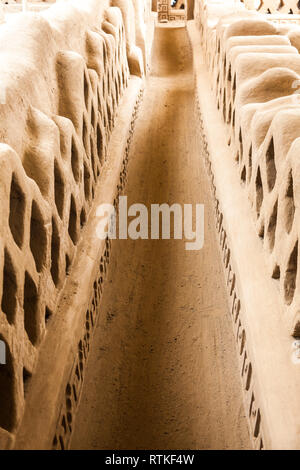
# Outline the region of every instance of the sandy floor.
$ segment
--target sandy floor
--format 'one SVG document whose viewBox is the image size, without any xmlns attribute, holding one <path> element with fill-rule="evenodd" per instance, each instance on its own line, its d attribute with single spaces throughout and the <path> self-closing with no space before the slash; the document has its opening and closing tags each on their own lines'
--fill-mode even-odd
<svg viewBox="0 0 300 470">
<path fill-rule="evenodd" d="M 250 448 L 246 419 L 244 413 L 235 347 L 215 233 L 213 215 L 208 181 L 198 148 L 194 115 L 194 101 L 191 53 L 185 28 L 163 28 L 156 29 L 152 73 L 148 80 L 132 146 L 127 191 L 128 203 L 145 203 L 149 208 L 151 203 L 204 203 L 206 220 L 204 249 L 198 252 L 185 251 L 183 241 L 174 240 L 142 241 L 115 241 L 109 275 L 105 288 L 100 319 L 93 342 L 72 443 L 72 449 L 237 449 Z"/>
</svg>

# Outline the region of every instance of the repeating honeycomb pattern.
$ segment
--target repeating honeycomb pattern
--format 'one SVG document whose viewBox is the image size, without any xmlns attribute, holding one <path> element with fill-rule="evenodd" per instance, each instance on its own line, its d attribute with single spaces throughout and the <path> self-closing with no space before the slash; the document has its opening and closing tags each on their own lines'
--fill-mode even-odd
<svg viewBox="0 0 300 470">
<path fill-rule="evenodd" d="M 5 342 L 7 351 L 7 365 L 0 368 L 0 427 L 11 433 L 15 432 L 22 416 L 28 381 L 33 373 L 40 346 L 46 331 L 48 322 L 57 309 L 57 303 L 67 275 L 71 272 L 73 261 L 82 230 L 86 223 L 97 185 L 101 180 L 102 169 L 107 157 L 107 147 L 121 97 L 128 84 L 129 74 L 126 53 L 126 42 L 122 17 L 118 8 L 109 8 L 98 28 L 86 31 L 84 55 L 68 50 L 61 50 L 56 54 L 54 67 L 56 71 L 58 90 L 57 115 L 47 115 L 32 105 L 28 106 L 23 143 L 23 153 L 19 155 L 8 145 L 0 143 L 0 163 L 3 179 L 0 189 L 2 208 L 1 212 L 0 247 L 1 252 L 0 271 L 0 339 Z"/>
<path fill-rule="evenodd" d="M 237 14 L 233 11 L 223 19 L 225 12 L 220 8 L 218 21 L 212 24 L 205 24 L 209 17 L 209 7 L 213 2 L 203 6 L 202 11 L 204 16 L 201 31 L 202 40 L 212 80 L 212 86 L 217 98 L 217 104 L 227 125 L 228 143 L 232 151 L 233 159 L 238 169 L 241 185 L 247 190 L 253 209 L 253 217 L 258 233 L 263 245 L 270 276 L 277 282 L 282 308 L 289 332 L 296 337 L 300 336 L 300 309 L 298 243 L 299 235 L 298 208 L 298 167 L 297 156 L 300 134 L 300 103 L 299 99 L 300 59 L 298 48 L 292 46 L 288 29 L 283 33 L 278 27 L 277 22 L 266 21 L 267 15 L 242 10 Z"/>
</svg>

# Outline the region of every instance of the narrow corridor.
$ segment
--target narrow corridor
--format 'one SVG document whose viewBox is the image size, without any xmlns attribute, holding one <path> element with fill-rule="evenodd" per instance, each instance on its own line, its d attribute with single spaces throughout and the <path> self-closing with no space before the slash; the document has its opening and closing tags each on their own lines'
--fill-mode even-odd
<svg viewBox="0 0 300 470">
<path fill-rule="evenodd" d="M 121 240 L 113 242 L 112 256 L 108 279 L 105 286 L 99 322 L 93 340 L 71 447 L 77 449 L 240 449 L 251 447 L 243 405 L 237 358 L 217 242 L 209 184 L 197 141 L 197 126 L 194 114 L 194 87 L 191 51 L 185 27 L 156 27 L 153 47 L 152 72 L 147 81 L 130 153 L 129 176 L 126 191 L 128 204 L 143 203 L 149 208 L 153 203 L 203 203 L 205 207 L 205 245 L 201 251 L 186 251 L 183 240 Z"/>
</svg>

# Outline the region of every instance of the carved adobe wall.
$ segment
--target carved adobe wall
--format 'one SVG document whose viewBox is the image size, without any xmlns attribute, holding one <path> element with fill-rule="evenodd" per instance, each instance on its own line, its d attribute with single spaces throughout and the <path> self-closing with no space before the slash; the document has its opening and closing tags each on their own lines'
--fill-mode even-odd
<svg viewBox="0 0 300 470">
<path fill-rule="evenodd" d="M 50 319 L 56 314 L 66 279 L 72 275 L 73 264 L 83 228 L 87 222 L 97 186 L 101 185 L 102 172 L 107 160 L 107 149 L 120 101 L 128 85 L 130 73 L 140 77 L 144 76 L 145 39 L 142 34 L 144 13 L 138 15 L 131 0 L 117 0 L 109 1 L 87 0 L 83 2 L 74 0 L 67 2 L 59 2 L 43 12 L 12 15 L 0 28 L 0 61 L 3 65 L 0 70 L 1 95 L 0 116 L 1 217 L 0 230 L 0 339 L 6 343 L 7 365 L 0 368 L 0 442 L 2 448 L 9 447 L 21 421 L 24 409 L 27 385 L 33 375 Z"/>
<path fill-rule="evenodd" d="M 266 249 L 271 276 L 278 280 L 281 300 L 285 307 L 287 320 L 292 333 L 298 335 L 298 321 L 299 301 L 296 287 L 298 267 L 294 254 L 298 238 L 295 186 L 297 168 L 292 169 L 291 161 L 294 150 L 292 144 L 300 135 L 299 116 L 300 109 L 297 91 L 299 87 L 300 71 L 300 58 L 297 48 L 293 47 L 288 34 L 278 34 L 277 26 L 259 16 L 249 17 L 247 11 L 237 14 L 227 15 L 220 19 L 214 31 L 209 31 L 203 35 L 204 46 L 212 75 L 212 85 L 217 97 L 217 104 L 223 114 L 224 120 L 228 125 L 228 136 L 235 159 L 239 167 L 241 183 L 247 188 L 252 205 L 258 235 L 262 240 Z M 214 34 L 214 42 L 208 41 L 209 34 Z"/>
<path fill-rule="evenodd" d="M 264 263 L 266 267 L 265 285 L 270 283 L 275 292 L 272 302 L 277 304 L 284 327 L 277 336 L 271 328 L 270 337 L 274 337 L 274 348 L 285 350 L 281 360 L 286 364 L 281 370 L 286 374 L 290 390 L 297 389 L 298 377 L 296 369 L 299 353 L 297 342 L 293 344 L 296 351 L 286 350 L 285 341 L 300 337 L 300 313 L 299 216 L 298 209 L 300 197 L 299 186 L 300 111 L 299 88 L 300 80 L 299 25 L 286 21 L 282 26 L 279 15 L 265 15 L 246 9 L 247 3 L 208 1 L 195 3 L 195 20 L 200 31 L 203 53 L 209 73 L 212 92 L 216 99 L 216 106 L 222 116 L 231 162 L 225 159 L 226 149 L 215 164 L 231 167 L 237 172 L 240 184 L 240 194 L 247 194 L 250 209 L 249 215 L 263 254 Z M 274 436 L 277 432 L 268 425 L 276 414 L 293 416 L 290 422 L 286 420 L 286 439 L 298 446 L 295 429 L 297 425 L 296 410 L 299 404 L 295 397 L 288 402 L 279 387 L 273 392 L 278 394 L 279 409 L 271 411 L 266 403 L 267 397 L 262 390 L 267 390 L 269 377 L 260 376 L 259 360 L 268 362 L 265 356 L 258 359 L 256 338 L 249 333 L 250 315 L 254 325 L 259 324 L 259 312 L 250 312 L 244 317 L 240 312 L 249 308 L 240 301 L 249 287 L 232 260 L 237 250 L 234 245 L 234 237 L 242 236 L 226 223 L 229 211 L 219 193 L 226 191 L 215 184 L 215 173 L 204 134 L 204 148 L 216 204 L 217 227 L 227 276 L 235 330 L 241 362 L 241 373 L 245 386 L 245 401 L 256 448 L 271 448 L 278 445 Z M 262 305 L 260 315 L 267 316 L 271 313 Z M 202 130 L 204 113 L 200 108 Z M 280 2 L 290 6 L 298 2 Z M 252 413 L 255 398 L 256 414 Z M 293 360 L 286 360 L 290 353 Z"/>
</svg>

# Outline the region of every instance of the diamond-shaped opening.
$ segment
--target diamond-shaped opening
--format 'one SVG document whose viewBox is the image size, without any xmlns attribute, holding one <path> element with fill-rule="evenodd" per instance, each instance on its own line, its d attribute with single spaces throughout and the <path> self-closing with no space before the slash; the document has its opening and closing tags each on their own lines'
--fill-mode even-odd
<svg viewBox="0 0 300 470">
<path fill-rule="evenodd" d="M 250 146 L 248 157 L 248 164 L 249 170 L 248 181 L 250 181 L 252 173 L 252 143 Z"/>
<path fill-rule="evenodd" d="M 244 164 L 241 174 L 241 179 L 245 184 L 246 180 L 246 168 Z"/>
<path fill-rule="evenodd" d="M 97 119 L 95 110 L 94 105 L 92 105 L 91 114 L 91 124 L 94 129 L 95 129 Z"/>
<path fill-rule="evenodd" d="M 115 85 L 116 99 L 118 103 L 119 97 L 119 86 L 117 78 L 115 78 L 115 83 L 114 81 Z"/>
<path fill-rule="evenodd" d="M 94 176 L 95 181 L 96 179 L 96 175 L 97 167 L 95 157 L 94 143 L 92 135 L 90 137 L 90 148 L 91 164 Z"/>
<path fill-rule="evenodd" d="M 288 176 L 288 180 L 287 187 L 285 194 L 285 206 L 284 210 L 285 226 L 288 234 L 291 230 L 293 225 L 295 210 L 294 199 L 293 180 L 292 171 L 290 171 Z"/>
<path fill-rule="evenodd" d="M 233 103 L 235 101 L 236 91 L 236 75 L 235 73 L 232 87 L 232 99 Z"/>
<path fill-rule="evenodd" d="M 49 308 L 47 305 L 45 308 L 45 325 L 49 325 L 48 324 L 52 317 L 53 313 Z"/>
<path fill-rule="evenodd" d="M 30 246 L 35 262 L 37 271 L 41 272 L 46 260 L 47 246 L 47 235 L 43 218 L 40 210 L 36 202 L 33 199 L 32 204 L 31 216 L 30 233 Z"/>
<path fill-rule="evenodd" d="M 33 345 L 37 343 L 39 330 L 38 329 L 38 292 L 35 284 L 29 273 L 26 270 L 25 274 L 24 291 L 24 300 L 23 304 L 24 314 L 24 326 L 27 333 L 29 339 Z"/>
<path fill-rule="evenodd" d="M 298 241 L 297 241 L 290 255 L 285 275 L 284 284 L 284 293 L 286 304 L 290 305 L 293 300 L 296 287 L 297 268 L 298 258 Z"/>
<path fill-rule="evenodd" d="M 89 80 L 87 76 L 86 72 L 84 72 L 84 96 L 86 109 L 88 110 L 89 98 Z"/>
<path fill-rule="evenodd" d="M 84 208 L 82 208 L 80 215 L 80 225 L 82 229 L 86 223 L 86 212 Z"/>
<path fill-rule="evenodd" d="M 51 274 L 53 281 L 56 286 L 58 285 L 60 280 L 59 271 L 60 246 L 60 238 L 58 229 L 57 224 L 54 218 L 52 218 L 52 230 L 51 251 Z"/>
<path fill-rule="evenodd" d="M 84 188 L 85 196 L 86 200 L 90 199 L 90 173 L 88 168 L 85 162 L 84 165 Z"/>
<path fill-rule="evenodd" d="M 24 233 L 24 226 L 25 204 L 25 195 L 19 183 L 15 174 L 13 174 L 12 177 L 10 193 L 10 200 L 9 223 L 10 229 L 14 239 L 17 245 L 21 248 L 23 243 Z"/>
<path fill-rule="evenodd" d="M 69 224 L 68 231 L 71 238 L 74 244 L 76 244 L 78 239 L 77 228 L 77 212 L 75 200 L 72 194 L 71 196 L 70 212 L 69 219 Z"/>
<path fill-rule="evenodd" d="M 113 123 L 112 120 L 112 115 L 110 106 L 107 102 L 107 112 L 108 122 L 109 130 L 113 129 L 112 128 Z"/>
<path fill-rule="evenodd" d="M 260 213 L 261 206 L 263 201 L 263 190 L 261 177 L 260 168 L 258 168 L 256 178 L 256 207 L 257 217 L 259 217 Z"/>
<path fill-rule="evenodd" d="M 28 389 L 31 377 L 32 377 L 32 375 L 24 366 L 23 369 L 23 386 L 24 396 L 25 398 L 28 392 Z"/>
<path fill-rule="evenodd" d="M 103 164 L 103 138 L 102 133 L 100 127 L 100 126 L 98 123 L 97 130 L 97 151 L 99 160 L 101 165 Z"/>
<path fill-rule="evenodd" d="M 76 183 L 78 183 L 80 179 L 80 173 L 79 154 L 78 149 L 75 142 L 74 137 L 72 137 L 71 152 L 71 162 L 72 170 Z M 86 133 L 86 130 L 84 130 L 84 133 Z M 85 119 L 84 122 L 85 124 Z"/>
<path fill-rule="evenodd" d="M 13 263 L 12 259 L 7 249 L 4 249 L 4 257 L 3 280 L 3 288 L 1 308 L 3 312 L 6 315 L 8 323 L 13 324 L 15 318 L 17 306 L 17 278 L 15 269 Z"/>
<path fill-rule="evenodd" d="M 232 110 L 231 103 L 229 104 L 229 108 L 227 120 L 226 119 L 226 104 L 225 95 L 223 98 L 223 111 L 224 121 L 225 119 L 228 124 L 231 120 L 232 114 Z"/>
<path fill-rule="evenodd" d="M 242 135 L 242 131 L 240 127 L 239 132 L 239 136 L 240 152 L 240 158 L 242 161 L 243 157 L 243 146 Z"/>
<path fill-rule="evenodd" d="M 57 161 L 55 161 L 54 166 L 54 185 L 55 201 L 58 213 L 61 218 L 63 217 L 64 203 L 65 194 L 63 177 Z M 72 170 L 73 168 L 73 162 L 72 164 Z M 74 171 L 73 169 L 73 173 L 74 175 Z"/>
<path fill-rule="evenodd" d="M 71 264 L 71 260 L 69 256 L 68 255 L 67 253 L 65 256 L 65 271 L 66 275 L 69 275 L 70 271 Z"/>
<path fill-rule="evenodd" d="M 273 270 L 272 274 L 272 278 L 277 280 L 280 279 L 280 266 L 276 264 Z"/>
<path fill-rule="evenodd" d="M 258 231 L 258 234 L 261 239 L 264 240 L 265 232 L 265 227 L 263 222 L 262 222 Z"/>
<path fill-rule="evenodd" d="M 274 188 L 276 180 L 277 170 L 276 172 L 274 149 L 274 144 L 273 137 L 272 137 L 269 144 L 266 154 L 266 164 L 267 182 L 269 191 L 270 191 Z"/>
<path fill-rule="evenodd" d="M 83 119 L 83 125 L 82 136 L 84 148 L 87 155 L 89 155 L 90 152 L 89 143 L 88 128 L 85 117 Z"/>
<path fill-rule="evenodd" d="M 275 237 L 277 221 L 278 202 L 277 200 L 273 208 L 271 216 L 269 221 L 268 228 L 268 238 L 270 250 L 272 251 L 274 247 L 275 241 Z"/>
</svg>

